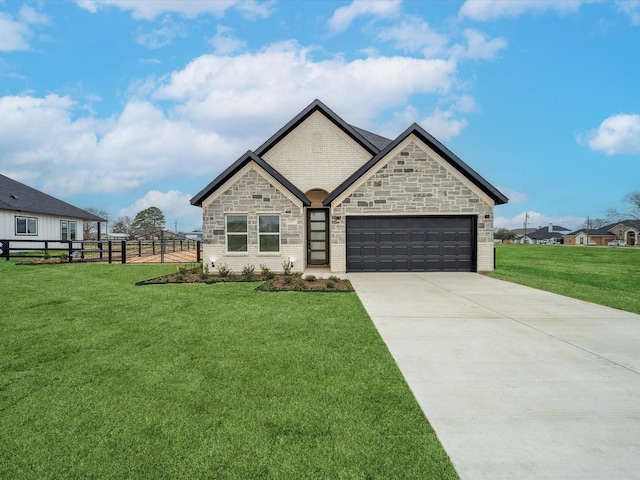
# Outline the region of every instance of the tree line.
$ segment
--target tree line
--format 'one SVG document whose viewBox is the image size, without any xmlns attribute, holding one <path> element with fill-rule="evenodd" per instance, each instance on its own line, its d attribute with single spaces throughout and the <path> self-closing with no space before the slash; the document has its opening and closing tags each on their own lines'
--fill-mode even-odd
<svg viewBox="0 0 640 480">
<path fill-rule="evenodd" d="M 165 228 L 166 221 L 163 213 L 158 207 L 152 206 L 137 213 L 134 219 L 129 216 L 125 216 L 119 217 L 110 229 L 110 233 L 124 234 L 130 239 L 149 236 L 156 233 Z M 84 239 L 95 238 L 97 235 L 97 222 L 84 222 Z M 90 207 L 84 210 L 106 219 L 110 218 L 108 212 Z"/>
</svg>

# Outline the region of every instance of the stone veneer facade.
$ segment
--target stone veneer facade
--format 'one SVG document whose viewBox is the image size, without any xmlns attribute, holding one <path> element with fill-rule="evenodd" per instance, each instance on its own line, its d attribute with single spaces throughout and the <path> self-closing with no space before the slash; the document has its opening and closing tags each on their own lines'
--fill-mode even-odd
<svg viewBox="0 0 640 480">
<path fill-rule="evenodd" d="M 302 202 L 273 180 L 258 166 L 251 162 L 203 203 L 203 261 L 215 272 L 219 265 L 226 264 L 232 272 L 239 273 L 246 264 L 254 265 L 257 271 L 262 264 L 267 265 L 271 271 L 283 271 L 283 262 L 290 258 L 294 258 L 294 270 L 303 271 L 305 218 Z M 225 219 L 227 214 L 246 214 L 248 226 L 248 251 L 240 253 L 226 253 Z M 277 214 L 280 218 L 280 253 L 258 253 L 258 218 L 259 214 Z"/>
<path fill-rule="evenodd" d="M 390 152 L 388 162 L 383 162 L 333 201 L 331 212 L 331 271 L 343 273 L 346 269 L 346 217 L 372 215 L 468 215 L 477 216 L 477 271 L 493 271 L 493 200 L 441 158 L 425 144 L 412 135 Z"/>
</svg>

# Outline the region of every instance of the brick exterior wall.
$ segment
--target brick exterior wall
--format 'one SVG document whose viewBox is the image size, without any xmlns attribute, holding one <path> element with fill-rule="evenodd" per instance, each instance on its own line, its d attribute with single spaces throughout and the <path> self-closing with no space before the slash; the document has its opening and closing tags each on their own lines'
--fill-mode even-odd
<svg viewBox="0 0 640 480">
<path fill-rule="evenodd" d="M 313 189 L 323 189 L 329 192 L 333 190 L 371 158 L 370 154 L 356 143 L 347 135 L 321 113 L 314 112 L 275 147 L 266 153 L 263 157 L 269 164 L 303 192 Z"/>
<path fill-rule="evenodd" d="M 203 260 L 211 269 L 212 257 L 214 265 L 212 272 L 221 264 L 225 264 L 235 273 L 240 273 L 243 267 L 248 264 L 254 265 L 258 271 L 261 264 L 266 264 L 273 272 L 283 271 L 282 263 L 290 257 L 295 258 L 294 271 L 304 271 L 304 245 L 305 219 L 302 203 L 281 186 L 267 180 L 268 175 L 252 162 L 236 175 L 203 203 Z M 248 225 L 248 253 L 226 252 L 225 222 L 226 214 L 246 214 Z M 259 253 L 258 248 L 258 214 L 278 214 L 280 218 L 280 253 Z"/>
<path fill-rule="evenodd" d="M 380 165 L 375 172 L 371 172 L 336 199 L 331 212 L 331 270 L 340 274 L 346 270 L 346 217 L 353 215 L 476 215 L 478 219 L 477 224 L 477 271 L 493 271 L 493 212 L 494 202 L 485 194 L 413 135 L 406 140 L 389 154 L 389 161 Z"/>
</svg>

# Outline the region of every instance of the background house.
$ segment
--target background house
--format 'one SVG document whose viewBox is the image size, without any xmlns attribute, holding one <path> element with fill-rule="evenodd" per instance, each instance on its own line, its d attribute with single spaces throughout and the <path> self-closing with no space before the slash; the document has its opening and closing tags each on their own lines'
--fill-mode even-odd
<svg viewBox="0 0 640 480">
<path fill-rule="evenodd" d="M 587 245 L 606 246 L 611 242 L 615 240 L 620 240 L 626 243 L 627 246 L 638 246 L 638 236 L 640 233 L 640 220 L 631 219 L 627 219 L 617 222 L 611 223 L 603 227 L 596 229 L 581 228 L 565 236 L 565 244 L 570 245 Z"/>
<path fill-rule="evenodd" d="M 524 229 L 518 229 L 516 232 L 517 235 L 513 243 L 541 244 L 545 244 L 549 243 L 556 244 L 564 243 L 564 236 L 570 232 L 570 230 L 561 226 L 550 224 L 546 227 L 540 227 L 536 229 L 528 229 L 525 236 Z"/>
<path fill-rule="evenodd" d="M 102 218 L 5 176 L 0 174 L 0 240 L 83 240 L 84 222 L 98 222 L 98 232 L 100 232 L 100 222 L 107 221 Z"/>
</svg>

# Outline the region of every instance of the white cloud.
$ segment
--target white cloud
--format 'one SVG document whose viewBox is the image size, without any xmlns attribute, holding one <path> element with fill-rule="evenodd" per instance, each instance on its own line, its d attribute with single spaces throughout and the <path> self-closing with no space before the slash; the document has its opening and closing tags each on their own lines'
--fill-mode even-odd
<svg viewBox="0 0 640 480">
<path fill-rule="evenodd" d="M 512 204 L 523 203 L 529 200 L 526 194 L 512 189 L 507 187 L 503 187 L 497 186 L 498 190 L 504 194 L 509 199 L 509 203 Z"/>
<path fill-rule="evenodd" d="M 608 155 L 627 154 L 640 154 L 640 114 L 617 114 L 609 117 L 602 122 L 598 128 L 590 131 L 585 137 L 581 136 L 578 137 L 578 142 L 587 144 L 589 148 L 595 151 L 603 152 Z"/>
<path fill-rule="evenodd" d="M 440 141 L 445 140 L 449 140 L 453 137 L 459 135 L 468 124 L 467 119 L 456 118 L 454 108 L 443 111 L 437 107 L 429 116 L 421 120 L 420 125 L 424 127 L 431 134 Z"/>
<path fill-rule="evenodd" d="M 616 3 L 616 9 L 621 12 L 629 16 L 630 23 L 635 26 L 640 26 L 640 0 L 617 0 Z"/>
<path fill-rule="evenodd" d="M 186 121 L 170 119 L 160 110 L 148 102 L 131 101 L 119 117 L 99 120 L 89 116 L 75 119 L 77 106 L 70 98 L 50 95 L 43 98 L 10 96 L 0 98 L 0 149 L 3 153 L 3 170 L 21 178 L 34 178 L 34 171 L 43 179 L 42 187 L 53 195 L 66 196 L 83 192 L 124 192 L 140 186 L 148 181 L 165 178 L 182 178 L 200 174 L 213 174 L 222 166 L 211 160 L 211 151 L 219 152 L 224 158 L 218 160 L 222 164 L 227 163 L 237 151 L 214 132 L 201 131 Z M 186 160 L 191 166 L 191 170 L 184 169 Z"/>
<path fill-rule="evenodd" d="M 147 48 L 154 49 L 160 48 L 171 44 L 175 38 L 186 37 L 187 35 L 187 29 L 184 24 L 173 21 L 168 15 L 163 18 L 161 27 L 152 30 L 148 32 L 139 32 L 136 37 L 136 41 Z"/>
<path fill-rule="evenodd" d="M 227 55 L 242 50 L 246 47 L 246 42 L 239 39 L 233 35 L 233 29 L 223 25 L 217 25 L 216 30 L 216 35 L 209 40 L 210 45 L 214 48 L 214 52 L 219 55 Z"/>
<path fill-rule="evenodd" d="M 76 4 L 80 7 L 94 13 L 107 6 L 114 6 L 126 11 L 131 9 L 133 18 L 147 20 L 153 20 L 160 15 L 167 13 L 176 13 L 188 18 L 194 18 L 201 15 L 213 15 L 217 17 L 222 17 L 229 8 L 236 7 L 243 13 L 246 18 L 267 17 L 270 13 L 271 1 L 261 4 L 254 1 L 226 0 L 205 1 L 201 0 L 144 0 L 140 1 L 122 0 L 77 0 Z"/>
<path fill-rule="evenodd" d="M 499 51 L 507 47 L 507 41 L 500 37 L 491 39 L 487 39 L 484 34 L 474 29 L 466 29 L 463 33 L 466 43 L 456 45 L 451 49 L 451 53 L 454 57 L 459 58 L 477 59 L 488 60 L 494 59 Z"/>
<path fill-rule="evenodd" d="M 328 22 L 329 26 L 333 31 L 338 32 L 346 30 L 357 17 L 364 16 L 372 16 L 381 18 L 385 18 L 397 15 L 400 10 L 401 4 L 400 0 L 380 0 L 376 1 L 362 0 L 354 0 L 350 5 L 338 8 L 331 17 Z"/>
<path fill-rule="evenodd" d="M 525 225 L 525 214 L 526 218 L 527 231 L 532 232 L 540 228 L 544 228 L 551 224 L 574 230 L 578 228 L 586 219 L 583 217 L 579 217 L 571 215 L 557 216 L 550 216 L 537 212 L 530 211 L 526 212 L 522 212 L 515 216 L 510 218 L 500 216 L 496 216 L 494 220 L 494 228 L 519 229 L 523 229 Z"/>
<path fill-rule="evenodd" d="M 407 52 L 422 51 L 426 57 L 431 57 L 439 55 L 443 53 L 449 40 L 447 36 L 437 33 L 430 27 L 428 23 L 417 17 L 412 16 L 408 16 L 395 26 L 381 29 L 378 35 L 379 38 L 386 41 L 393 41 L 395 44 L 395 48 Z"/>
<path fill-rule="evenodd" d="M 247 132 L 255 132 L 262 136 L 271 133 L 278 123 L 286 120 L 317 97 L 340 111 L 348 122 L 367 128 L 382 111 L 405 104 L 413 94 L 443 94 L 451 90 L 457 65 L 453 61 L 420 59 L 405 57 L 379 57 L 346 61 L 342 57 L 314 62 L 309 55 L 309 50 L 289 41 L 271 46 L 260 52 L 234 56 L 204 55 L 194 60 L 182 70 L 173 73 L 167 83 L 156 90 L 155 99 L 172 100 L 181 104 L 175 109 L 181 117 L 190 119 L 194 123 L 221 133 L 226 136 L 246 136 Z"/>
<path fill-rule="evenodd" d="M 460 7 L 459 16 L 478 21 L 484 21 L 495 20 L 506 17 L 516 17 L 528 13 L 540 14 L 552 11 L 562 15 L 578 11 L 581 5 L 585 3 L 590 3 L 589 0 L 519 0 L 515 1 L 501 0 L 468 0 Z"/>
<path fill-rule="evenodd" d="M 0 12 L 0 52 L 7 52 L 25 50 L 29 50 L 29 45 L 28 40 L 31 36 L 31 32 L 27 24 L 13 20 L 10 15 Z"/>
<path fill-rule="evenodd" d="M 26 5 L 23 5 L 20 10 L 19 15 L 20 19 L 24 22 L 28 24 L 39 25 L 46 25 L 50 24 L 50 18 L 46 15 L 38 12 L 34 9 Z"/>
<path fill-rule="evenodd" d="M 166 222 L 165 228 L 174 231 L 176 222 L 179 231 L 191 230 L 202 226 L 202 210 L 191 205 L 190 200 L 193 195 L 175 190 L 164 192 L 153 190 L 146 193 L 143 197 L 136 200 L 129 206 L 120 210 L 117 215 L 117 217 L 129 216 L 132 220 L 141 211 L 151 207 L 157 207 L 163 212 Z"/>
</svg>

